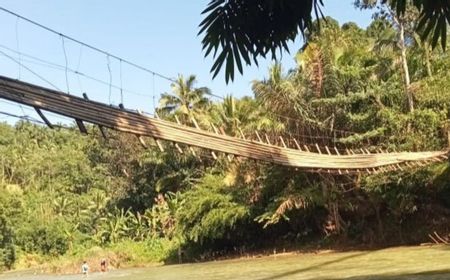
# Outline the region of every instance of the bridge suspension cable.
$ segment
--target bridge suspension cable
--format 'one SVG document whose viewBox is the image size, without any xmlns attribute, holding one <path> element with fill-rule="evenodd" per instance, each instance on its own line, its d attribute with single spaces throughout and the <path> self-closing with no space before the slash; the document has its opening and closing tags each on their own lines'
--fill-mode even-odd
<svg viewBox="0 0 450 280">
<path fill-rule="evenodd" d="M 29 23 L 54 34 L 81 45 L 85 47 L 98 52 L 115 59 L 123 62 L 124 63 L 141 70 L 171 82 L 175 82 L 175 79 L 174 79 L 145 67 L 118 56 L 110 53 L 109 52 L 74 38 L 70 36 L 64 34 L 44 25 L 18 14 L 3 7 L 0 7 L 0 10 L 23 20 Z"/>
</svg>

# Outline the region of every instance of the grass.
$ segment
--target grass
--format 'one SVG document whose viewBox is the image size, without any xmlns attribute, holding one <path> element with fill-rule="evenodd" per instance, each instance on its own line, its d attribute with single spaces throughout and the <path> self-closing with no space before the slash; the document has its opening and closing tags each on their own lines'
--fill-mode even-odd
<svg viewBox="0 0 450 280">
<path fill-rule="evenodd" d="M 123 280 L 127 279 L 144 280 L 158 279 L 163 280 L 171 280 L 180 279 L 187 280 L 200 279 L 205 280 L 228 279 L 241 280 L 245 279 L 264 280 L 289 279 L 322 279 L 335 280 L 339 279 L 356 280 L 367 280 L 371 279 L 386 280 L 403 279 L 425 280 L 450 279 L 450 247 L 440 246 L 423 246 L 419 247 L 402 247 L 379 250 L 346 252 L 342 253 L 330 252 L 299 254 L 276 255 L 257 258 L 240 259 L 192 264 L 175 265 L 147 268 L 116 270 L 103 275 L 97 274 L 91 276 L 96 279 L 110 279 Z M 15 278 L 13 274 L 0 276 L 0 280 L 19 279 L 39 280 L 48 279 L 46 275 Z M 60 280 L 68 280 L 72 276 L 62 276 L 51 279 Z"/>
</svg>

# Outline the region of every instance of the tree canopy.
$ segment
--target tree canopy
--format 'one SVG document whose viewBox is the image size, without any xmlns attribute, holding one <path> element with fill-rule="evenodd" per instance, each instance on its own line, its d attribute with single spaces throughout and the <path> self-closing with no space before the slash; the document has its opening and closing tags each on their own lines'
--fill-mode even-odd
<svg viewBox="0 0 450 280">
<path fill-rule="evenodd" d="M 253 63 L 258 64 L 258 58 L 269 55 L 274 59 L 278 57 L 277 52 L 289 51 L 287 43 L 294 40 L 300 34 L 304 35 L 306 30 L 311 27 L 314 19 L 313 15 L 317 19 L 323 16 L 322 11 L 324 0 L 212 0 L 202 13 L 205 17 L 200 24 L 199 34 L 203 34 L 202 44 L 206 56 L 212 55 L 215 59 L 211 69 L 214 78 L 224 66 L 226 82 L 234 79 L 235 67 L 242 75 L 243 71 L 243 64 L 249 65 Z M 450 21 L 450 2 L 446 0 L 381 0 L 381 4 L 389 4 L 398 16 L 405 13 L 410 4 L 420 11 L 416 28 L 422 31 L 422 38 L 432 38 L 432 45 L 436 46 L 440 37 L 441 45 L 445 49 L 447 38 L 447 25 Z M 354 1 L 361 2 L 369 6 L 376 4 L 379 0 Z"/>
</svg>

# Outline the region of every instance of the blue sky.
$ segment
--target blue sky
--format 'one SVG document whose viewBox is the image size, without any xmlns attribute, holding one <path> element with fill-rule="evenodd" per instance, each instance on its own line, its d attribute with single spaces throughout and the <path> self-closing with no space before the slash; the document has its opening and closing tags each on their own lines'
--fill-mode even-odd
<svg viewBox="0 0 450 280">
<path fill-rule="evenodd" d="M 198 80 L 197 86 L 208 86 L 216 95 L 232 94 L 237 97 L 251 94 L 251 80 L 264 78 L 272 61 L 261 61 L 259 68 L 255 66 L 244 68 L 244 76 L 236 75 L 235 81 L 226 85 L 222 72 L 213 81 L 209 70 L 212 64 L 211 58 L 204 58 L 201 48 L 201 38 L 197 36 L 198 25 L 202 18 L 200 14 L 209 1 L 201 0 L 184 1 L 176 0 L 157 1 L 151 0 L 110 1 L 90 0 L 67 1 L 50 0 L 2 0 L 0 6 L 6 8 L 65 34 L 170 77 L 176 77 L 179 73 L 184 75 L 195 74 Z M 28 58 L 19 56 L 7 48 L 25 53 L 65 66 L 64 50 L 67 56 L 68 67 L 106 82 L 106 86 L 68 72 L 69 91 L 73 94 L 87 93 L 92 99 L 117 105 L 120 101 L 120 90 L 112 87 L 110 96 L 108 61 L 106 56 L 88 50 L 70 41 L 64 40 L 64 47 L 60 37 L 42 30 L 12 16 L 0 11 L 0 26 L 2 26 L 2 35 L 0 39 L 0 50 L 10 55 L 41 75 L 63 91 L 67 91 L 65 71 L 48 68 Z M 109 59 L 112 83 L 117 86 L 141 95 L 124 92 L 124 102 L 126 107 L 135 109 L 139 108 L 149 112 L 153 112 L 153 95 L 156 100 L 161 92 L 170 91 L 170 82 L 132 68 L 113 59 Z M 352 0 L 325 0 L 324 14 L 334 17 L 341 23 L 352 21 L 363 27 L 367 26 L 371 19 L 371 12 L 353 9 Z M 12 62 L 0 53 L 0 74 L 49 87 L 47 83 Z M 24 113 L 34 116 L 32 111 L 0 102 L 0 110 L 20 114 Z M 295 66 L 291 55 L 285 53 L 282 62 L 286 69 Z M 290 44 L 291 54 L 295 53 L 302 44 L 301 38 Z M 6 117 L 0 116 L 0 122 Z"/>
</svg>

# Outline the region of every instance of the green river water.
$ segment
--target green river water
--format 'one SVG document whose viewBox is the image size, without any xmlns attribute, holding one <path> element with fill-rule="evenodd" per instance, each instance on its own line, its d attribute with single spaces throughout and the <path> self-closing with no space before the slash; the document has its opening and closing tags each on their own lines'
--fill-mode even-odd
<svg viewBox="0 0 450 280">
<path fill-rule="evenodd" d="M 127 279 L 140 280 L 149 280 L 153 279 L 164 280 L 205 280 L 228 279 L 242 280 L 247 279 L 263 280 L 276 279 L 324 279 L 335 280 L 339 279 L 360 280 L 378 279 L 383 280 L 410 279 L 423 280 L 450 279 L 450 247 L 421 247 L 397 248 L 381 250 L 340 253 L 332 253 L 268 256 L 257 258 L 239 259 L 191 264 L 171 265 L 147 268 L 121 269 L 104 273 L 91 273 L 86 279 L 104 279 L 123 280 Z M 0 273 L 0 280 L 66 280 L 85 279 L 80 275 L 36 275 L 31 271 Z"/>
</svg>

